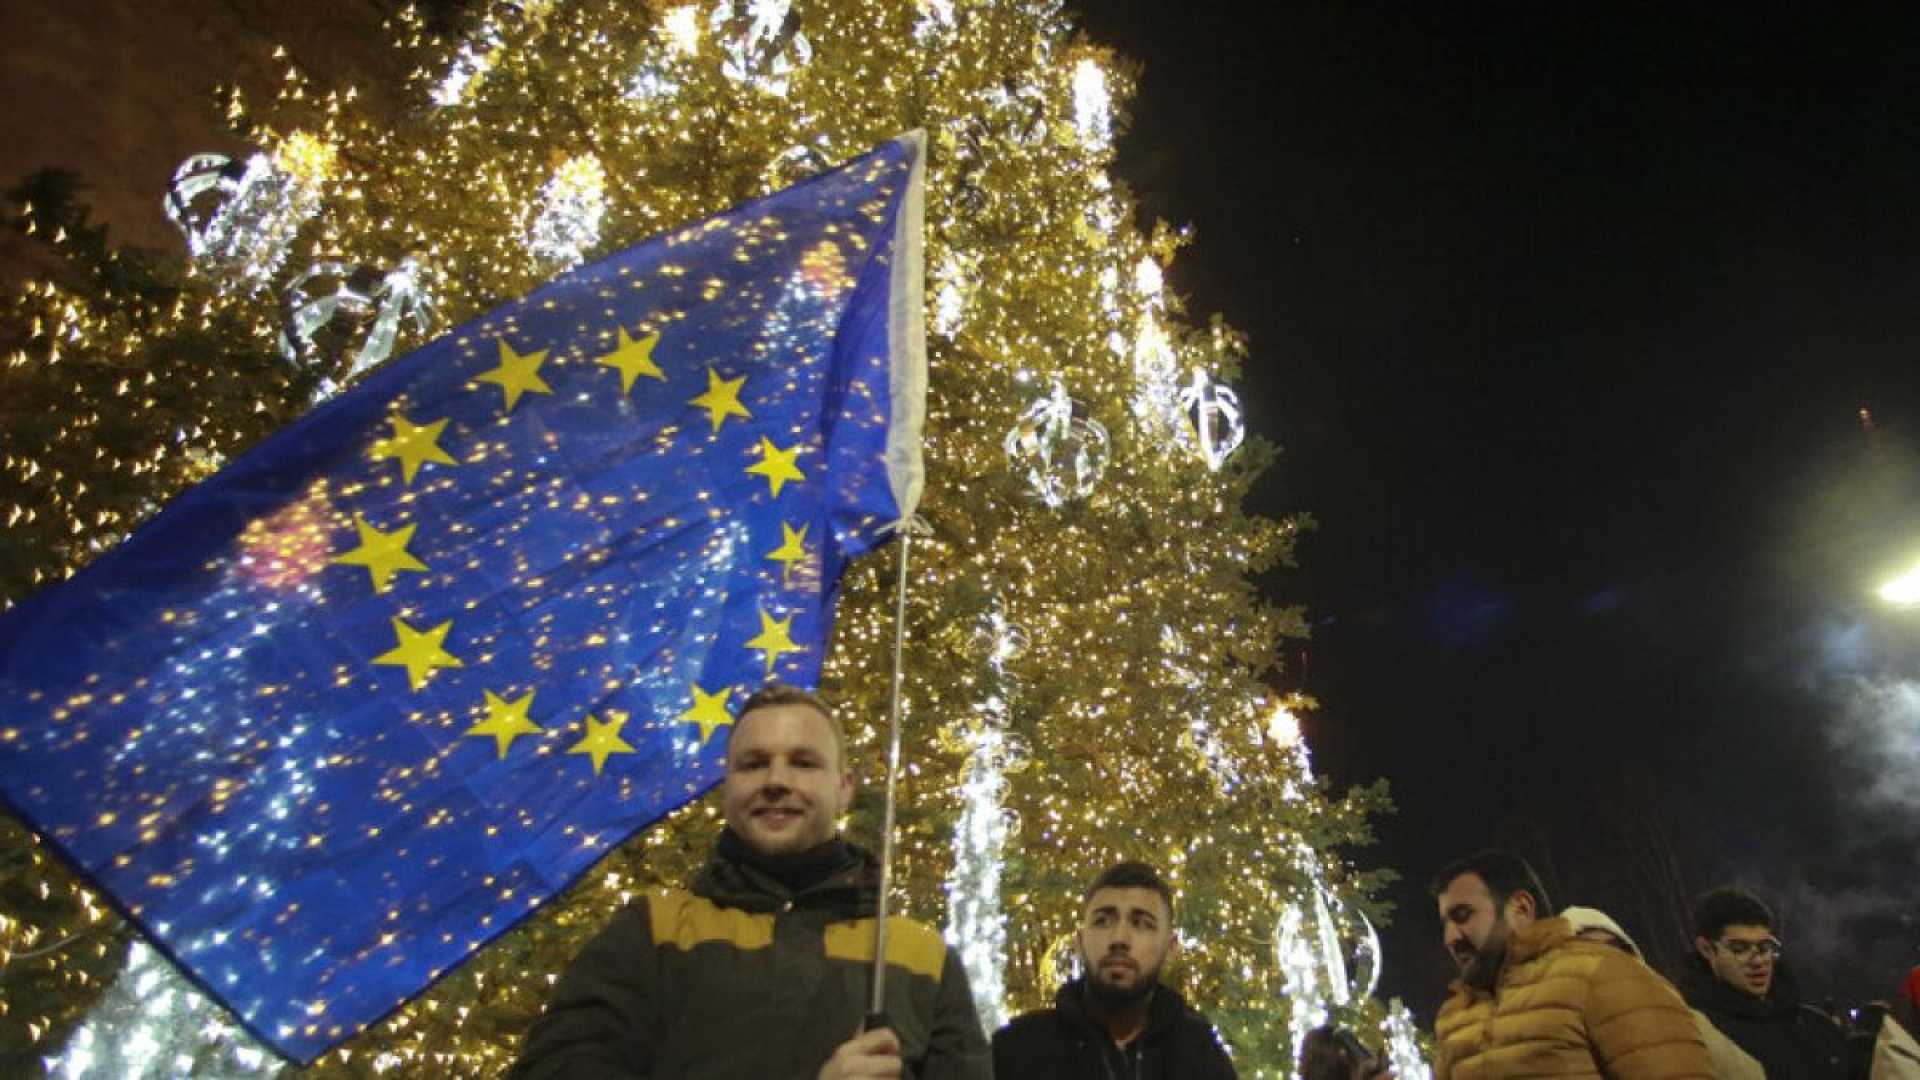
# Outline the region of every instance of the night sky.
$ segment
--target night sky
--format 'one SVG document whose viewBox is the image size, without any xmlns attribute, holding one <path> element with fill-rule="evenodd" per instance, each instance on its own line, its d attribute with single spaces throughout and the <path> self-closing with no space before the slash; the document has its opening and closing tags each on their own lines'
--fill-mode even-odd
<svg viewBox="0 0 1920 1080">
<path fill-rule="evenodd" d="M 1491 843 L 1520 850 L 1542 868 L 1555 901 L 1607 908 L 1665 965 L 1680 959 L 1687 899 L 1725 879 L 1750 884 L 1774 903 L 1798 978 L 1814 998 L 1891 998 L 1920 949 L 1920 614 L 1890 611 L 1871 590 L 1920 557 L 1920 476 L 1912 439 L 1920 396 L 1920 20 L 1887 11 L 1769 16 L 1715 4 L 1295 5 L 1103 0 L 1079 5 L 1089 35 L 1144 64 L 1118 169 L 1152 216 L 1193 225 L 1197 235 L 1168 278 L 1197 320 L 1217 311 L 1252 338 L 1252 357 L 1240 383 L 1253 431 L 1283 448 L 1252 500 L 1261 513 L 1315 515 L 1298 567 L 1264 579 L 1271 599 L 1307 605 L 1313 639 L 1288 653 L 1280 685 L 1320 698 L 1307 729 L 1319 769 L 1338 785 L 1386 776 L 1400 808 L 1358 862 L 1400 870 L 1382 988 L 1430 1018 L 1450 974 L 1425 880 L 1447 858 Z"/>
</svg>

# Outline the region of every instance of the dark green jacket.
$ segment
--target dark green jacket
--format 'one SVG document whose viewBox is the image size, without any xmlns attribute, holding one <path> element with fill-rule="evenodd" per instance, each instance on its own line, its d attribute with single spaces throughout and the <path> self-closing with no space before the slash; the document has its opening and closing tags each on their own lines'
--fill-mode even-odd
<svg viewBox="0 0 1920 1080">
<path fill-rule="evenodd" d="M 657 889 L 631 903 L 589 944 L 562 975 L 543 1015 L 531 1026 L 511 1075 L 520 1080 L 642 1078 L 810 1078 L 861 1025 L 870 991 L 877 866 L 870 854 L 852 847 L 846 867 L 798 895 L 751 867 L 716 854 L 687 890 Z M 990 1055 L 958 957 L 933 929 L 896 915 L 888 920 L 886 1013 L 902 1045 L 905 1074 L 923 1080 L 986 1080 L 991 1077 Z"/>
<path fill-rule="evenodd" d="M 996 1032 L 991 1040 L 997 1080 L 1233 1080 L 1238 1076 L 1211 1023 L 1169 986 L 1154 989 L 1144 1030 L 1126 1049 L 1116 1047 L 1107 1031 L 1085 1011 L 1084 979 L 1071 980 L 1057 992 L 1055 1008 L 1024 1014 Z"/>
</svg>

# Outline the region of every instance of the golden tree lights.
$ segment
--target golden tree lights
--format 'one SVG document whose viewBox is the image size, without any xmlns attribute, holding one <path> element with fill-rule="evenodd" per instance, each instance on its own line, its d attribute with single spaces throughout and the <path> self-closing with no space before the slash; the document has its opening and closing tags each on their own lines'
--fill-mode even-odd
<svg viewBox="0 0 1920 1080">
<path fill-rule="evenodd" d="M 6 598 L 66 574 L 206 469 L 293 417 L 313 399 L 320 372 L 290 368 L 277 354 L 291 272 L 333 258 L 364 267 L 431 266 L 442 327 L 533 289 L 563 263 L 634 242 L 757 196 L 810 160 L 838 162 L 912 127 L 930 131 L 927 256 L 930 351 L 928 522 L 912 587 L 897 897 L 906 912 L 944 926 L 977 721 L 997 682 L 1020 685 L 994 712 L 1011 747 L 994 788 L 1009 823 L 999 875 L 1010 1011 L 1039 1006 L 1046 951 L 1072 928 L 1083 884 L 1112 860 L 1135 856 L 1161 866 L 1177 890 L 1187 957 L 1173 977 L 1222 1026 L 1245 1075 L 1280 1075 L 1292 1042 L 1272 933 L 1287 898 L 1314 879 L 1309 850 L 1333 893 L 1363 909 L 1381 876 L 1352 871 L 1332 849 L 1368 839 L 1365 817 L 1385 804 L 1378 789 L 1331 798 L 1296 755 L 1269 736 L 1259 702 L 1281 638 L 1305 632 L 1299 612 L 1262 603 L 1249 576 L 1289 561 L 1300 521 L 1247 517 L 1239 503 L 1272 451 L 1252 440 L 1214 470 L 1195 453 L 1171 453 L 1182 373 L 1204 369 L 1213 386 L 1235 377 L 1241 348 L 1231 331 L 1186 327 L 1161 278 L 1174 270 L 1172 233 L 1144 233 L 1123 190 L 1109 178 L 1116 109 L 1132 91 L 1127 67 L 1080 42 L 1053 0 L 639 4 L 495 4 L 468 37 L 438 41 L 412 13 L 395 18 L 395 44 L 413 65 L 410 108 L 394 114 L 293 71 L 276 100 L 234 104 L 236 131 L 322 182 L 319 209 L 290 234 L 270 288 L 223 291 L 213 274 L 170 280 L 90 241 L 83 214 L 50 197 L 20 215 L 76 269 L 13 298 L 0 351 L 0 505 Z M 501 1072 L 565 962 L 635 889 L 685 878 L 703 859 L 720 823 L 704 801 L 634 838 L 578 884 L 402 1010 L 323 1059 L 316 1075 L 485 1076 Z M 857 839 L 873 835 L 891 644 L 891 558 L 855 565 L 845 581 L 824 690 L 842 706 L 864 785 L 848 828 Z M 1002 444 L 1040 389 L 1060 385 L 1109 439 L 1098 484 L 1054 507 L 1033 498 Z M 34 961 L 70 973 L 34 1028 L 0 1026 L 12 1049 L 54 1053 L 97 988 L 99 959 L 70 948 Z M 297 589 L 318 556 L 309 539 L 319 502 L 250 533 L 251 572 L 275 588 Z M 977 629 L 992 613 L 1027 632 L 1019 653 L 997 659 Z M 395 355 L 425 340 L 415 320 L 396 318 Z M 41 942 L 66 918 L 17 908 L 9 896 L 8 919 L 46 919 Z M 832 278 L 835 254 L 824 251 L 807 272 Z"/>
</svg>

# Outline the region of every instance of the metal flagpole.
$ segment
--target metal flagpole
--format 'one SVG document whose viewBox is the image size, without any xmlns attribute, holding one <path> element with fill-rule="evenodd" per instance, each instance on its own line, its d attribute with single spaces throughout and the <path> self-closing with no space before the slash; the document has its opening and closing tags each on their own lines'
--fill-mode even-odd
<svg viewBox="0 0 1920 1080">
<path fill-rule="evenodd" d="M 868 1031 L 887 1026 L 884 1004 L 888 910 L 892 873 L 897 785 L 901 755 L 901 726 L 904 668 L 903 655 L 910 542 L 914 534 L 928 527 L 918 517 L 908 517 L 898 527 L 900 552 L 898 571 L 891 699 L 889 711 L 889 739 L 880 855 L 879 893 L 876 907 L 871 992 L 865 1027 Z"/>
</svg>

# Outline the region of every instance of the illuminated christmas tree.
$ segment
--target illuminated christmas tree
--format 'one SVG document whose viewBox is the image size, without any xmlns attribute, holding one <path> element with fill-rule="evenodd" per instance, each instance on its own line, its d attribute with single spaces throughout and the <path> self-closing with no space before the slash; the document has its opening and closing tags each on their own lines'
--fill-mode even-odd
<svg viewBox="0 0 1920 1080">
<path fill-rule="evenodd" d="M 1365 841 L 1382 789 L 1330 796 L 1309 772 L 1291 716 L 1267 691 L 1282 639 L 1305 632 L 1299 612 L 1262 602 L 1250 576 L 1288 561 L 1303 519 L 1270 522 L 1240 509 L 1271 448 L 1250 440 L 1231 390 L 1246 343 L 1224 324 L 1192 325 L 1164 281 L 1182 234 L 1142 223 L 1109 166 L 1130 73 L 1122 59 L 1075 36 L 1059 4 L 1042 0 L 713 0 L 658 6 L 530 1 L 494 4 L 460 37 L 439 38 L 412 16 L 395 21 L 392 42 L 413 63 L 412 110 L 395 116 L 293 69 L 275 101 L 231 101 L 228 118 L 258 154 L 188 161 L 167 196 L 195 254 L 184 275 L 109 249 L 58 176 L 17 192 L 20 221 L 64 256 L 63 271 L 15 298 L 0 383 L 5 596 L 68 574 L 182 488 L 374 364 L 582 262 L 808 177 L 911 128 L 928 131 L 929 476 L 908 606 L 906 746 L 897 880 L 906 912 L 948 926 L 968 958 L 986 1018 L 1043 1005 L 1061 979 L 1081 886 L 1112 860 L 1138 857 L 1160 866 L 1177 888 L 1186 958 L 1171 978 L 1219 1024 L 1247 1076 L 1286 1074 L 1299 1018 L 1363 1008 L 1303 984 L 1299 964 L 1345 969 L 1383 875 L 1354 871 L 1339 849 Z M 571 891 L 489 946 L 421 999 L 323 1059 L 320 1075 L 495 1075 L 568 959 L 634 889 L 683 880 L 712 844 L 718 810 L 701 801 L 632 840 Z M 0 1030 L 15 1053 L 54 1055 L 123 953 L 95 902 L 23 837 L 9 834 L 42 892 L 38 909 L 6 893 L 7 982 L 28 956 L 44 1006 L 30 1023 L 12 990 Z M 858 563 L 847 578 L 823 690 L 843 708 L 865 786 L 848 831 L 864 841 L 875 829 L 892 641 L 892 558 Z M 139 1037 L 162 1069 L 193 996 L 167 982 Z M 124 1063 L 94 1024 L 83 1037 L 90 1059 Z M 35 954 L 83 930 L 101 941 Z M 1299 947 L 1301 926 L 1325 926 L 1325 943 Z M 122 985 L 101 1011 L 135 1012 Z M 260 574 L 305 555 L 267 551 Z M 1288 1003 L 1294 990 L 1321 994 L 1306 1011 Z M 276 542 L 297 546 L 312 534 L 290 526 Z"/>
</svg>

